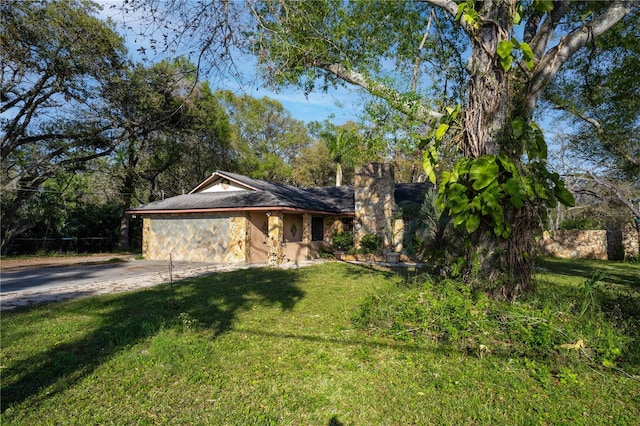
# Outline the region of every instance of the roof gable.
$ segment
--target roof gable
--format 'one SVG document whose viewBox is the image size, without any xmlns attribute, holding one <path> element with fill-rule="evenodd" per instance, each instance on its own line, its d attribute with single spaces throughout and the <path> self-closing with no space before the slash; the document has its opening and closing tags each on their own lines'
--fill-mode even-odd
<svg viewBox="0 0 640 426">
<path fill-rule="evenodd" d="M 248 184 L 241 179 L 234 178 L 234 174 L 218 171 L 216 171 L 206 179 L 189 192 L 189 194 L 208 192 L 221 192 L 232 191 L 253 190 L 257 190 L 253 185 Z"/>
<path fill-rule="evenodd" d="M 154 213 L 188 211 L 225 211 L 247 209 L 270 209 L 303 211 L 330 214 L 355 214 L 354 186 L 302 188 L 260 180 L 229 172 L 216 171 L 187 194 L 158 201 L 130 210 L 131 213 Z M 396 184 L 394 192 L 396 203 L 400 204 L 409 201 L 421 203 L 427 190 L 431 184 Z"/>
</svg>

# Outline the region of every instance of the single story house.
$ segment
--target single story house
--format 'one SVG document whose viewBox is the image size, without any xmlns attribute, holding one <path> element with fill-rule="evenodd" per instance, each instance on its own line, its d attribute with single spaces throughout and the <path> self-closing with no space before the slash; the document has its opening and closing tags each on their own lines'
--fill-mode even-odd
<svg viewBox="0 0 640 426">
<path fill-rule="evenodd" d="M 239 174 L 217 171 L 188 193 L 154 202 L 129 210 L 128 214 L 143 216 L 143 256 L 148 259 L 168 260 L 170 256 L 173 260 L 225 263 L 265 263 L 276 265 L 285 262 L 295 262 L 318 257 L 321 247 L 330 247 L 333 231 L 353 231 L 356 247 L 364 234 L 375 234 L 381 236 L 385 251 L 402 251 L 403 222 L 397 215 L 398 205 L 404 202 L 421 203 L 430 185 L 425 183 L 395 184 L 393 168 L 390 164 L 372 163 L 359 170 L 352 186 L 302 188 L 250 178 Z"/>
</svg>

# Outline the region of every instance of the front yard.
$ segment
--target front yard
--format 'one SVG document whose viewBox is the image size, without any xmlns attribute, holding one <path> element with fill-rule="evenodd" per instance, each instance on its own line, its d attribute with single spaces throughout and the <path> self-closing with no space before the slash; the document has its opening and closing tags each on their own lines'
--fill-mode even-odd
<svg viewBox="0 0 640 426">
<path fill-rule="evenodd" d="M 486 349 L 474 351 L 469 344 L 408 338 L 402 333 L 376 331 L 358 322 L 365 302 L 371 303 L 381 294 L 402 290 L 408 279 L 343 263 L 329 263 L 295 270 L 255 269 L 216 274 L 141 291 L 70 301 L 2 314 L 1 370 L 2 378 L 2 424 L 215 424 L 236 425 L 259 424 L 361 425 L 454 424 L 638 424 L 640 420 L 640 371 L 624 364 L 624 359 L 610 366 L 569 353 L 558 367 L 558 357 Z M 606 291 L 628 294 L 634 304 L 638 302 L 640 265 L 559 261 L 547 259 L 538 280 L 546 292 L 558 288 L 558 306 L 563 306 L 595 268 L 609 273 Z M 637 355 L 633 342 L 627 351 Z"/>
</svg>

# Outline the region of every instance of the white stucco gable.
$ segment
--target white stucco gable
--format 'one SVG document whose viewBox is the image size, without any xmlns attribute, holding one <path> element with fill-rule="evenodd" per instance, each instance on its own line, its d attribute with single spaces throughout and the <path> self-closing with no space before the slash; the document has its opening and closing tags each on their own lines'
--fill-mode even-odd
<svg viewBox="0 0 640 426">
<path fill-rule="evenodd" d="M 226 192 L 239 191 L 255 190 L 255 189 L 240 182 L 220 172 L 214 172 L 213 174 L 202 182 L 191 191 L 189 192 L 190 194 L 199 193 Z"/>
<path fill-rule="evenodd" d="M 224 178 L 220 178 L 213 182 L 208 186 L 202 188 L 198 191 L 203 193 L 208 192 L 218 192 L 241 191 L 245 191 L 250 189 L 237 183 L 236 183 Z"/>
</svg>

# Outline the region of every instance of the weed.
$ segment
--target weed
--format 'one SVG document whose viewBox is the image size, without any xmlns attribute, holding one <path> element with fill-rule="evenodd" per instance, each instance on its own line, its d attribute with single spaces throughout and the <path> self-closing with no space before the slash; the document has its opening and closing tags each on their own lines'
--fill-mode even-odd
<svg viewBox="0 0 640 426">
<path fill-rule="evenodd" d="M 582 296 L 580 314 L 580 318 L 586 313 L 589 308 L 593 309 L 596 304 L 597 290 L 598 292 L 597 286 L 599 282 L 603 279 L 604 275 L 602 271 L 596 271 L 590 278 L 584 281 L 582 289 Z"/>
</svg>

